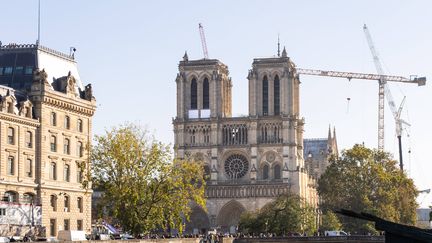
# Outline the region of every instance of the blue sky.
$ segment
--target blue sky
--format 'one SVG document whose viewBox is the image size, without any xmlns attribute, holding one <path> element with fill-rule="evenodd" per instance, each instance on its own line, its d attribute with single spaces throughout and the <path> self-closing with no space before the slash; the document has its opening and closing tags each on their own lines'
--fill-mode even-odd
<svg viewBox="0 0 432 243">
<path fill-rule="evenodd" d="M 94 134 L 100 134 L 107 128 L 128 121 L 135 122 L 148 127 L 160 141 L 173 143 L 172 119 L 175 115 L 175 80 L 178 63 L 187 49 L 190 59 L 198 59 L 203 57 L 198 29 L 198 22 L 204 25 L 210 59 L 215 57 L 228 65 L 233 82 L 233 114 L 247 114 L 247 73 L 254 58 L 275 56 L 277 49 L 277 36 L 280 35 L 281 45 L 286 47 L 288 54 L 298 67 L 331 70 L 374 73 L 375 69 L 362 28 L 364 22 L 368 25 L 387 74 L 408 76 L 412 74 L 432 78 L 431 60 L 432 50 L 432 18 L 430 14 L 432 2 L 426 1 L 230 1 L 178 1 L 86 0 L 66 1 L 42 0 L 41 39 L 42 45 L 67 53 L 72 45 L 77 48 L 76 56 L 82 81 L 93 84 L 98 105 L 94 121 Z M 326 137 L 329 124 L 336 127 L 339 149 L 348 148 L 358 142 L 370 147 L 377 147 L 377 125 L 378 87 L 377 82 L 305 76 L 301 76 L 301 113 L 306 119 L 305 138 Z M 420 87 L 410 84 L 390 84 L 397 105 L 406 96 L 403 118 L 413 124 L 403 135 L 405 167 L 420 189 L 432 188 L 431 166 L 429 153 L 432 143 L 432 113 L 429 107 L 432 103 L 432 84 Z M 4 43 L 35 43 L 37 36 L 37 0 L 0 0 L 1 16 L 0 40 Z M 385 114 L 386 150 L 397 155 L 397 143 L 392 115 L 387 105 Z M 432 205 L 432 195 L 420 195 L 418 200 L 423 206 Z"/>
</svg>

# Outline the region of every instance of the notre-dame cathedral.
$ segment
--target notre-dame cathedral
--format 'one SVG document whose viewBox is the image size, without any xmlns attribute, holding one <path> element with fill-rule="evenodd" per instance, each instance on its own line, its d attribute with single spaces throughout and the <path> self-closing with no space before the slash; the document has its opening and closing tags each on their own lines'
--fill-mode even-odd
<svg viewBox="0 0 432 243">
<path fill-rule="evenodd" d="M 295 65 L 287 55 L 284 48 L 281 56 L 269 58 L 258 58 L 253 60 L 252 67 L 248 74 L 249 86 L 249 115 L 240 117 L 232 117 L 232 90 L 233 82 L 230 77 L 227 65 L 216 59 L 189 60 L 186 53 L 180 64 L 176 80 L 177 88 L 177 115 L 173 121 L 175 137 L 175 156 L 179 158 L 191 158 L 204 161 L 205 174 L 209 175 L 206 188 L 207 210 L 194 206 L 190 221 L 186 225 L 186 232 L 199 233 L 211 228 L 216 228 L 220 231 L 234 233 L 237 229 L 239 218 L 244 211 L 254 211 L 261 208 L 281 194 L 289 191 L 298 194 L 310 204 L 316 207 L 318 203 L 316 188 L 316 181 L 327 165 L 329 156 L 338 153 L 335 134 L 330 132 L 327 139 L 303 139 L 305 119 L 300 116 L 300 83 Z"/>
</svg>

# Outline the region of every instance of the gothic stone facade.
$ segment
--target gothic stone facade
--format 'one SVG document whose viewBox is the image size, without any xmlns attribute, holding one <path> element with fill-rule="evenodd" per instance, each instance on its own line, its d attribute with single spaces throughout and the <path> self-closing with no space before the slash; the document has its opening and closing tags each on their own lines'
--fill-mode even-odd
<svg viewBox="0 0 432 243">
<path fill-rule="evenodd" d="M 36 45 L 29 45 L 21 46 L 13 45 L 11 46 L 2 46 L 0 52 L 0 80 L 3 85 L 0 90 L 0 190 L 2 201 L 0 205 L 0 213 L 5 212 L 0 218 L 6 219 L 7 223 L 0 223 L 0 230 L 2 235 L 25 235 L 31 228 L 41 235 L 48 237 L 57 235 L 58 230 L 84 230 L 90 232 L 91 224 L 91 190 L 87 191 L 81 185 L 88 161 L 86 146 L 90 143 L 92 127 L 92 119 L 95 109 L 95 101 L 89 84 L 85 89 L 79 88 L 76 78 L 64 69 L 64 77 L 57 77 L 52 83 L 48 81 L 46 72 L 37 70 L 38 66 L 42 65 L 40 55 L 44 55 L 52 59 L 58 67 L 67 62 L 74 65 L 73 58 Z M 38 65 L 32 65 L 27 62 L 22 63 L 28 56 L 33 57 L 39 56 L 39 61 Z M 12 215 L 12 208 L 22 208 L 23 215 Z M 15 65 L 11 65 L 8 61 L 9 56 L 15 57 Z M 24 89 L 11 89 L 18 84 Z M 54 72 L 63 71 L 50 69 Z"/>
<path fill-rule="evenodd" d="M 249 115 L 242 117 L 231 117 L 231 94 L 232 82 L 226 65 L 215 59 L 189 60 L 186 53 L 179 65 L 179 72 L 176 79 L 177 89 L 177 115 L 174 120 L 175 148 L 176 158 L 191 158 L 204 161 L 206 172 L 209 176 L 206 189 L 207 205 L 207 212 L 195 206 L 191 218 L 191 222 L 187 223 L 186 231 L 195 233 L 210 228 L 218 228 L 225 232 L 235 232 L 240 215 L 244 211 L 258 210 L 275 199 L 277 195 L 290 191 L 303 197 L 310 205 L 317 206 L 316 181 L 308 173 L 305 163 L 303 147 L 303 129 L 305 122 L 300 116 L 299 95 L 300 82 L 293 63 L 284 51 L 282 57 L 254 59 L 248 78 L 249 82 Z"/>
</svg>

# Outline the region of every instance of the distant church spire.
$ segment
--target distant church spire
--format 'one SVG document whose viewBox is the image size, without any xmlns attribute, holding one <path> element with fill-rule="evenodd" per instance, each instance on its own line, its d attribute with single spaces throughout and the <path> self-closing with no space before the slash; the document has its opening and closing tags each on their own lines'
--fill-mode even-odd
<svg viewBox="0 0 432 243">
<path fill-rule="evenodd" d="M 285 45 L 282 52 L 282 57 L 287 57 L 287 53 L 285 47 Z"/>
<path fill-rule="evenodd" d="M 277 56 L 280 57 L 280 42 L 279 33 L 278 35 L 278 47 Z"/>
<path fill-rule="evenodd" d="M 328 134 L 328 140 L 330 141 L 332 139 L 331 130 L 331 126 L 329 123 Z"/>
<path fill-rule="evenodd" d="M 186 50 L 185 53 L 183 57 L 183 61 L 188 61 L 188 55 Z"/>
</svg>

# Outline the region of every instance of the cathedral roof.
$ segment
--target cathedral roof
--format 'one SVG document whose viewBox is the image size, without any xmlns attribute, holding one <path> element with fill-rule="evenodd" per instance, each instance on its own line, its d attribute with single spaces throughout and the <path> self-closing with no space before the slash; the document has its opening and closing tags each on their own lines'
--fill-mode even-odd
<svg viewBox="0 0 432 243">
<path fill-rule="evenodd" d="M 68 55 L 40 45 L 32 44 L 25 44 L 21 45 L 15 44 L 1 45 L 0 41 L 0 85 L 8 86 L 14 89 L 28 91 L 33 81 L 33 72 L 37 69 L 43 70 L 44 69 L 47 75 L 47 79 L 50 84 L 60 77 L 68 76 L 69 71 L 77 81 L 78 87 L 82 90 L 84 89 L 78 71 L 77 65 L 73 55 Z"/>
<path fill-rule="evenodd" d="M 318 138 L 316 139 L 304 139 L 303 141 L 304 145 L 304 151 L 303 149 L 304 157 L 305 159 L 311 156 L 313 157 L 311 158 L 317 159 L 326 158 L 329 152 L 328 149 L 329 140 L 326 138 Z"/>
</svg>

